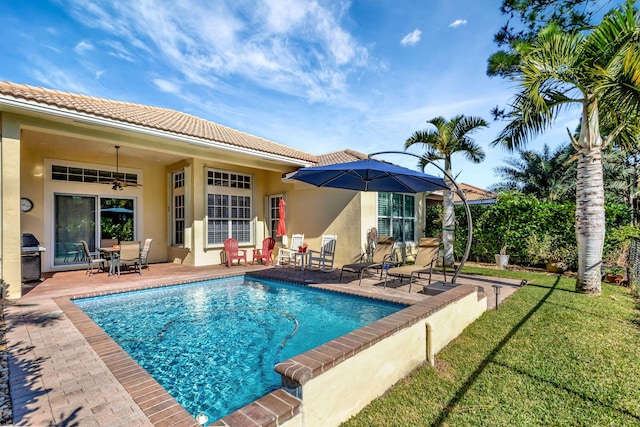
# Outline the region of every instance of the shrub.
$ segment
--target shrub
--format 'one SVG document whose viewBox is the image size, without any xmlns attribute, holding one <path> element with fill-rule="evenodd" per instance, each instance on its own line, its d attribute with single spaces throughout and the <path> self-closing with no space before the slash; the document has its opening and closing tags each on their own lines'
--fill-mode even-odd
<svg viewBox="0 0 640 427">
<path fill-rule="evenodd" d="M 629 225 L 620 225 L 608 231 L 605 237 L 605 243 L 603 251 L 603 262 L 608 265 L 619 266 L 626 266 L 630 239 L 631 237 L 640 236 L 640 227 Z"/>
<path fill-rule="evenodd" d="M 556 202 L 540 201 L 534 196 L 512 191 L 500 193 L 494 205 L 469 205 L 473 222 L 473 238 L 470 259 L 476 261 L 494 262 L 494 257 L 506 244 L 506 254 L 510 255 L 510 262 L 525 265 L 540 265 L 548 261 L 562 261 L 571 269 L 577 268 L 578 253 L 575 232 L 575 204 L 570 202 L 560 203 Z M 605 203 L 606 233 L 603 255 L 605 262 L 612 264 L 624 262 L 620 256 L 627 253 L 629 236 L 640 236 L 640 228 L 627 225 L 631 220 L 631 214 L 625 205 Z M 455 212 L 458 223 L 455 236 L 454 248 L 457 260 L 461 258 L 464 252 L 467 238 L 467 221 L 464 206 L 456 206 Z M 429 207 L 425 229 L 425 236 L 437 236 L 441 229 L 441 224 L 438 220 L 439 207 Z"/>
</svg>

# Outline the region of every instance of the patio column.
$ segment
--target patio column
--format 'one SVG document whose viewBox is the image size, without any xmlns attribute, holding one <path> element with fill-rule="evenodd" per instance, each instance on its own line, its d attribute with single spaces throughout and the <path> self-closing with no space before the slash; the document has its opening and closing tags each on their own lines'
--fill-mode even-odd
<svg viewBox="0 0 640 427">
<path fill-rule="evenodd" d="M 4 293 L 5 297 L 9 299 L 16 299 L 21 297 L 21 285 L 22 279 L 21 266 L 20 181 L 20 123 L 6 113 L 1 115 L 0 152 L 0 233 L 0 277 L 5 288 Z"/>
</svg>

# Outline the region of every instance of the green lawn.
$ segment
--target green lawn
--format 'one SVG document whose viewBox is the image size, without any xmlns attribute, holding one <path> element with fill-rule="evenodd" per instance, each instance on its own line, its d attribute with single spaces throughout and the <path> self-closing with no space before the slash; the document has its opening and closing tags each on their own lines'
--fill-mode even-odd
<svg viewBox="0 0 640 427">
<path fill-rule="evenodd" d="M 592 297 L 573 292 L 575 280 L 540 274 L 470 268 L 464 271 L 504 277 L 528 278 L 529 283 L 503 302 L 497 311 L 487 312 L 464 331 L 462 335 L 436 356 L 436 367 L 423 366 L 349 420 L 346 426 L 640 426 L 640 307 L 627 288 L 602 283 L 602 296 Z"/>
</svg>

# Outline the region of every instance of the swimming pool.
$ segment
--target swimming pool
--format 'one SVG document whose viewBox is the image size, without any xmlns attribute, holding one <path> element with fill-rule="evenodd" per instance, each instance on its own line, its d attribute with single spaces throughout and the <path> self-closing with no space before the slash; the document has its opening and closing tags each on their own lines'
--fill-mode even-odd
<svg viewBox="0 0 640 427">
<path fill-rule="evenodd" d="M 85 312 L 119 344 L 185 408 L 193 415 L 203 411 L 213 421 L 280 387 L 280 377 L 272 368 L 278 363 L 402 309 L 404 305 L 369 299 L 265 279 L 245 278 L 241 276 L 232 278 L 98 297 L 74 300 L 75 304 Z"/>
</svg>

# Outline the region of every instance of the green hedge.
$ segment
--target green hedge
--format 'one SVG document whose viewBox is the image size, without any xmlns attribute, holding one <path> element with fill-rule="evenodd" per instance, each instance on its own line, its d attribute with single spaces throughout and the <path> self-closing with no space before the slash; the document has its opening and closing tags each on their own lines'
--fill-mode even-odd
<svg viewBox="0 0 640 427">
<path fill-rule="evenodd" d="M 494 254 L 499 253 L 501 248 L 506 245 L 506 252 L 510 257 L 509 262 L 513 264 L 528 265 L 540 265 L 550 258 L 563 261 L 571 268 L 577 268 L 577 247 L 575 233 L 575 203 L 566 203 L 544 202 L 530 195 L 524 195 L 518 192 L 504 192 L 499 195 L 494 205 L 470 205 L 473 222 L 473 238 L 470 259 L 475 261 L 494 262 Z M 620 259 L 618 255 L 624 251 L 624 246 L 629 236 L 639 235 L 638 227 L 630 226 L 631 214 L 626 206 L 617 204 L 605 204 L 607 232 L 605 242 L 603 258 L 606 262 L 613 259 Z M 456 231 L 455 248 L 456 258 L 460 259 L 465 249 L 467 230 L 466 214 L 463 206 L 456 206 L 456 217 L 458 224 Z M 426 218 L 425 237 L 436 237 L 441 227 L 438 221 L 439 206 L 427 209 Z"/>
</svg>

